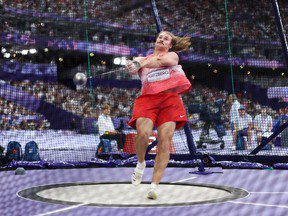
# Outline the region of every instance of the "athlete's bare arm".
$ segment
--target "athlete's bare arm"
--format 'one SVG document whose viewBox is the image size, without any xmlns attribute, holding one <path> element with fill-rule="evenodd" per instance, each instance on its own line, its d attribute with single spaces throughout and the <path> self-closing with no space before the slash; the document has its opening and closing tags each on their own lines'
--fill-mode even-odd
<svg viewBox="0 0 288 216">
<path fill-rule="evenodd" d="M 140 62 L 144 59 L 146 58 L 144 57 L 135 57 L 134 56 L 133 61 L 137 61 Z"/>
<path fill-rule="evenodd" d="M 174 52 L 169 52 L 161 56 L 154 56 L 147 59 L 142 62 L 140 62 L 140 67 L 142 68 L 146 67 L 147 68 L 153 68 L 164 67 L 168 67 L 178 65 L 179 59 L 178 55 Z"/>
</svg>

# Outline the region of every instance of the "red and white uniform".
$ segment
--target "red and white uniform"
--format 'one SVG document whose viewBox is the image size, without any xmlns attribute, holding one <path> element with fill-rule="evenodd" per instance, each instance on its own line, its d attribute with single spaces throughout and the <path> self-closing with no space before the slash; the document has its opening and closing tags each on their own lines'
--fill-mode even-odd
<svg viewBox="0 0 288 216">
<path fill-rule="evenodd" d="M 183 105 L 182 99 L 178 95 L 189 91 L 192 87 L 183 70 L 181 65 L 176 65 L 176 66 L 156 68 L 144 68 L 140 69 L 138 73 L 142 83 L 141 95 L 136 99 L 133 110 L 133 114 L 132 118 L 128 123 L 131 127 L 135 128 L 137 119 L 142 117 L 149 118 L 153 121 L 154 125 L 159 126 L 166 122 L 176 122 L 176 128 L 180 128 L 187 122 L 186 111 Z M 149 56 L 144 59 L 150 58 Z"/>
<path fill-rule="evenodd" d="M 154 68 L 146 68 L 142 69 L 138 72 L 142 83 L 142 87 L 141 92 L 142 95 L 149 94 L 155 94 L 166 91 L 173 92 L 180 94 L 184 93 L 190 90 L 191 89 L 191 85 L 184 72 L 181 65 L 177 65 L 175 66 L 170 67 Z"/>
</svg>

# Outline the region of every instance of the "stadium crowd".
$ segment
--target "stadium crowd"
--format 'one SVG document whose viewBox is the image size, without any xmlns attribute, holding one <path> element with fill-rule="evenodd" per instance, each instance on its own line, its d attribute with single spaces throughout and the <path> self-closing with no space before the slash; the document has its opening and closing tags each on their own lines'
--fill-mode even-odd
<svg viewBox="0 0 288 216">
<path fill-rule="evenodd" d="M 0 97 L 0 130 L 45 130 L 49 128 L 50 124 L 44 116 L 40 114 L 27 109 L 24 107 L 14 103 L 13 102 Z"/>
<path fill-rule="evenodd" d="M 23 81 L 10 81 L 7 83 L 18 87 L 22 90 L 34 95 L 39 99 L 43 99 L 63 109 L 71 112 L 85 118 L 90 118 L 92 117 L 97 118 L 101 113 L 101 106 L 108 103 L 111 107 L 111 115 L 113 118 L 120 117 L 130 118 L 133 102 L 139 94 L 139 89 L 124 89 L 100 86 L 95 87 L 92 91 L 92 95 L 89 88 L 84 88 L 77 91 L 71 89 L 63 84 L 51 83 L 47 83 L 40 81 L 32 82 L 28 80 Z M 229 116 L 230 107 L 228 99 L 228 92 L 224 91 L 225 90 L 211 89 L 199 84 L 194 84 L 192 89 L 189 93 L 182 95 L 183 102 L 186 106 L 197 103 L 199 104 L 204 103 L 203 96 L 208 97 L 208 103 L 212 103 L 220 99 L 225 101 L 221 118 L 226 129 L 230 129 Z M 261 105 L 250 98 L 246 98 L 244 95 L 238 94 L 238 99 L 239 103 L 245 106 L 247 113 L 254 117 L 261 112 Z M 202 127 L 204 123 L 201 120 L 198 113 L 189 115 L 190 122 L 193 128 L 198 129 Z M 267 112 L 275 120 L 278 118 L 279 114 L 276 110 L 268 107 Z"/>
<path fill-rule="evenodd" d="M 157 1 L 160 16 L 164 26 L 171 30 L 177 29 L 177 34 L 182 33 L 193 35 L 190 51 L 197 54 L 224 56 L 228 57 L 227 46 L 227 31 L 225 27 L 225 12 L 222 0 L 212 1 L 185 1 L 181 2 L 184 6 L 178 8 L 177 1 Z M 135 49 L 135 52 L 144 54 L 152 47 L 154 40 L 154 35 L 156 34 L 155 23 L 149 2 L 126 1 L 121 1 L 121 7 L 118 0 L 108 1 L 87 1 L 87 8 L 88 19 L 103 23 L 118 24 L 113 26 L 118 28 L 107 31 L 93 28 L 89 29 L 88 37 L 90 42 L 118 45 L 126 45 Z M 235 1 L 227 6 L 230 17 L 230 32 L 233 45 L 233 54 L 235 57 L 248 58 L 254 58 L 268 60 L 283 60 L 280 45 L 275 46 L 268 43 L 279 41 L 272 8 L 269 2 Z M 83 10 L 78 10 L 83 7 L 83 2 L 78 0 L 69 1 L 67 0 L 44 0 L 31 2 L 26 0 L 20 0 L 14 1 L 2 0 L 3 7 L 12 7 L 21 10 L 30 10 L 35 19 L 23 19 L 23 17 L 12 19 L 8 16 L 3 22 L 3 26 L 4 32 L 24 34 L 29 36 L 38 37 L 46 37 L 70 40 L 70 39 L 86 41 L 85 24 L 80 27 L 84 30 L 79 30 L 80 25 L 73 25 L 74 21 L 66 21 L 59 25 L 49 21 L 49 15 L 44 18 L 38 19 L 34 12 L 46 13 L 54 16 L 58 16 L 78 19 L 84 17 Z M 136 26 L 140 29 L 154 29 L 149 32 L 150 36 L 138 35 L 130 31 L 124 33 L 118 31 L 124 26 Z M 283 1 L 279 1 L 280 6 L 280 10 L 282 10 L 284 29 L 287 29 L 288 17 L 284 14 L 288 14 L 288 10 Z M 267 42 L 268 44 L 256 44 L 259 40 Z M 260 6 L 264 10 L 257 10 Z M 207 38 L 204 40 L 200 38 Z"/>
<path fill-rule="evenodd" d="M 184 104 L 187 105 L 194 104 L 213 103 L 218 100 L 222 100 L 224 101 L 221 119 L 222 119 L 224 127 L 228 130 L 230 126 L 229 118 L 231 106 L 229 103 L 229 97 L 228 92 L 224 90 L 220 90 L 213 88 L 209 88 L 205 86 L 198 84 L 194 84 L 192 90 L 186 94 L 182 96 Z M 250 98 L 246 98 L 243 94 L 237 94 L 237 101 L 241 104 L 246 108 L 246 112 L 254 118 L 257 114 L 261 113 L 261 104 Z M 193 128 L 198 129 L 202 127 L 204 123 L 200 118 L 199 113 L 189 115 Z M 275 121 L 279 116 L 280 114 L 275 110 L 268 106 L 267 111 Z M 208 99 L 205 103 L 204 97 Z"/>
<path fill-rule="evenodd" d="M 224 0 L 210 1 L 203 0 L 199 1 L 181 1 L 181 8 L 178 1 L 169 0 L 167 1 L 158 1 L 157 4 L 160 16 L 164 24 L 170 28 L 179 31 L 187 33 L 197 33 L 203 35 L 213 35 L 217 38 L 222 37 L 226 37 Z M 273 39 L 277 39 L 277 30 L 274 21 L 274 16 L 271 2 L 267 1 L 234 1 L 228 4 L 228 10 L 230 17 L 232 35 L 237 38 L 242 38 L 255 40 L 268 38 Z M 94 19 L 106 23 L 119 24 L 119 26 L 130 26 L 132 25 L 147 29 L 151 28 L 155 23 L 151 9 L 150 2 L 144 1 L 126 1 L 115 0 L 109 1 L 97 0 L 87 1 L 87 18 Z M 14 1 L 6 0 L 2 0 L 2 4 L 6 7 L 11 7 L 24 10 L 36 11 L 42 13 L 47 13 L 56 14 L 60 16 L 72 18 L 84 18 L 84 3 L 80 0 L 41 0 L 37 1 L 19 0 Z M 284 28 L 287 29 L 288 21 L 288 9 L 284 0 L 279 1 L 280 13 L 282 11 Z M 83 11 L 78 9 L 83 7 Z M 262 10 L 257 9 L 262 7 Z"/>
<path fill-rule="evenodd" d="M 170 29 L 177 29 L 178 32 L 193 34 L 197 39 L 198 35 L 200 39 L 192 42 L 191 52 L 201 54 L 227 56 L 227 44 L 214 43 L 217 38 L 220 42 L 226 40 L 225 15 L 223 0 L 211 1 L 181 1 L 182 8 L 177 1 L 167 0 L 169 1 L 157 1 L 158 10 L 163 24 Z M 64 85 L 47 83 L 40 81 L 33 82 L 26 80 L 22 82 L 16 81 L 10 81 L 10 85 L 17 86 L 25 91 L 82 117 L 98 117 L 101 104 L 108 102 L 111 106 L 111 114 L 115 117 L 131 117 L 131 105 L 138 93 L 137 89 L 130 90 L 102 87 L 94 88 L 92 94 L 86 88 L 75 92 Z M 69 25 L 60 27 L 54 22 L 49 22 L 49 17 L 56 16 L 71 18 L 67 23 L 73 23 L 72 18 L 84 18 L 84 10 L 78 10 L 83 7 L 83 0 L 41 0 L 37 1 L 19 0 L 12 1 L 8 0 L 1 0 L 0 3 L 3 8 L 14 8 L 21 10 L 44 13 L 48 16 L 37 20 L 37 16 L 30 20 L 15 17 L 14 19 L 3 18 L 3 30 L 7 33 L 16 33 L 37 36 L 45 36 L 53 38 L 85 40 L 85 31 L 77 31 L 77 26 Z M 252 45 L 244 46 L 241 42 L 265 40 L 270 41 L 277 39 L 277 34 L 272 7 L 268 1 L 234 1 L 228 4 L 232 41 L 242 44 L 238 47 L 234 46 L 233 55 L 247 58 L 254 57 L 266 59 L 280 59 L 282 54 L 273 52 L 274 47 L 270 47 L 269 52 L 261 47 Z M 121 28 L 125 26 L 137 26 L 155 33 L 155 23 L 149 2 L 145 1 L 114 0 L 110 1 L 94 0 L 87 2 L 87 17 L 103 23 L 118 24 L 113 27 Z M 154 42 L 154 36 L 136 36 L 132 30 L 130 34 L 120 32 L 91 30 L 88 39 L 95 42 L 119 45 L 124 44 L 140 50 L 149 50 Z M 227 92 L 207 88 L 198 84 L 189 94 L 182 96 L 186 105 L 195 102 L 203 102 L 201 95 L 208 95 L 210 100 L 227 99 Z M 251 99 L 239 98 L 241 104 L 247 106 L 247 112 L 254 116 L 259 112 L 260 105 Z M 283 80 L 270 80 L 266 77 L 262 76 L 252 78 L 252 83 L 261 83 L 266 86 L 272 84 L 279 86 L 285 85 Z M 279 1 L 284 26 L 287 30 L 288 18 L 288 9 L 285 5 L 285 1 Z M 223 118 L 227 123 L 228 109 L 224 108 Z M 268 112 L 276 118 L 277 112 L 269 108 Z M 92 66 L 92 71 L 108 70 Z M 204 39 L 200 36 L 212 36 Z M 197 113 L 191 117 L 197 119 Z M 262 10 L 257 10 L 261 6 Z"/>
<path fill-rule="evenodd" d="M 265 75 L 261 74 L 252 74 L 248 76 L 246 75 L 240 75 L 236 76 L 236 78 L 244 82 L 250 82 L 254 84 L 259 86 L 259 84 L 262 88 L 277 87 L 283 87 L 287 86 L 287 80 L 286 78 L 282 76 L 283 77 L 277 76 L 279 77 Z"/>
<path fill-rule="evenodd" d="M 105 87 L 99 87 L 93 88 L 92 96 L 90 93 L 90 89 L 85 88 L 77 91 L 73 90 L 62 84 L 52 83 L 48 83 L 38 80 L 34 82 L 28 80 L 20 81 L 7 81 L 10 85 L 15 86 L 28 93 L 53 104 L 63 109 L 71 112 L 80 116 L 88 118 L 91 117 L 97 118 L 100 114 L 101 106 L 106 103 L 110 103 L 112 117 L 129 117 L 131 114 L 131 105 L 136 97 L 138 91 L 139 90 L 135 89 L 128 91 L 124 89 Z"/>
</svg>

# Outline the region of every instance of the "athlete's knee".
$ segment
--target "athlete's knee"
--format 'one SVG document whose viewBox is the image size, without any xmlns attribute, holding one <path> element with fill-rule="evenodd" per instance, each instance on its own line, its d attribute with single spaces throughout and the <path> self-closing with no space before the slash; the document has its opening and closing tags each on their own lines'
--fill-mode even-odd
<svg viewBox="0 0 288 216">
<path fill-rule="evenodd" d="M 158 142 L 165 143 L 171 143 L 173 138 L 173 133 L 170 132 L 169 134 L 169 132 L 165 133 L 162 132 L 158 134 Z"/>
<path fill-rule="evenodd" d="M 137 133 L 137 139 L 141 139 L 139 140 L 147 142 L 148 145 L 150 134 L 151 132 L 148 130 L 139 130 Z"/>
</svg>

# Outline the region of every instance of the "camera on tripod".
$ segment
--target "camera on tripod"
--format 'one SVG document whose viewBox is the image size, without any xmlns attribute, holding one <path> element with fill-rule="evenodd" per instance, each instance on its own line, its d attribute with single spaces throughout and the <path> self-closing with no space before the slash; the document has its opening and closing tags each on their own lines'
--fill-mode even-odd
<svg viewBox="0 0 288 216">
<path fill-rule="evenodd" d="M 204 122 L 204 124 L 203 128 L 201 132 L 199 141 L 197 141 L 197 148 L 206 148 L 207 146 L 202 144 L 220 144 L 220 148 L 224 150 L 225 144 L 223 138 L 226 134 L 226 130 L 223 126 L 222 118 L 221 117 L 222 115 L 223 105 L 225 102 L 225 100 L 221 99 L 215 101 L 209 102 L 207 102 L 207 99 L 204 95 L 203 100 L 203 102 L 199 103 L 190 104 L 188 107 L 188 113 L 190 114 L 199 113 L 200 115 L 200 120 Z M 210 136 L 210 129 L 211 127 L 216 131 L 218 138 L 213 140 Z"/>
</svg>

